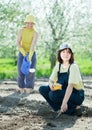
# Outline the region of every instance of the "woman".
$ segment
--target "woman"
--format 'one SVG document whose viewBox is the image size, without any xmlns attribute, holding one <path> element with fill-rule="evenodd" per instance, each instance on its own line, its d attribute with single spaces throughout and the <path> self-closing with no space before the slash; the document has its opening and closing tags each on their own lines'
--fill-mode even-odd
<svg viewBox="0 0 92 130">
<path fill-rule="evenodd" d="M 22 74 L 21 68 L 24 57 L 28 56 L 28 60 L 32 63 L 30 68 L 35 70 L 36 66 L 36 56 L 35 49 L 37 41 L 38 35 L 39 34 L 35 31 L 34 27 L 35 23 L 35 19 L 34 16 L 30 15 L 28 15 L 25 20 L 24 23 L 25 23 L 25 27 L 22 28 L 19 32 L 18 36 L 18 40 L 17 44 L 19 49 L 18 60 L 18 81 L 19 91 L 20 93 L 24 93 L 25 90 L 27 92 L 25 93 L 30 93 L 34 87 L 34 82 L 35 72 L 33 73 L 34 72 L 29 72 L 26 76 L 23 72 Z"/>
<path fill-rule="evenodd" d="M 58 52 L 58 62 L 55 67 L 50 77 L 49 82 L 49 86 L 41 86 L 39 89 L 39 91 L 41 94 L 43 96 L 53 109 L 55 111 L 61 110 L 59 111 L 61 112 L 70 115 L 76 110 L 77 112 L 80 111 L 80 106 L 82 103 L 84 99 L 84 88 L 81 77 L 79 69 L 77 64 L 74 63 L 74 55 L 72 50 L 69 44 L 65 43 L 61 45 L 60 48 Z M 57 83 L 58 83 L 62 85 L 62 88 L 57 90 L 54 90 L 54 84 Z M 79 114 L 81 114 L 80 112 Z"/>
</svg>

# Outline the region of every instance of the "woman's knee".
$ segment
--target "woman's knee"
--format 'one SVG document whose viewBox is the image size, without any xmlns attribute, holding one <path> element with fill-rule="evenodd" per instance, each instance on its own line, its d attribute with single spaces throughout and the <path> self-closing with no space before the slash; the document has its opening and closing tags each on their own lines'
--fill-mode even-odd
<svg viewBox="0 0 92 130">
<path fill-rule="evenodd" d="M 49 86 L 40 86 L 39 88 L 39 92 L 42 94 L 48 93 L 50 90 Z"/>
<path fill-rule="evenodd" d="M 40 86 L 39 88 L 39 92 L 42 93 L 43 91 L 43 86 Z"/>
</svg>

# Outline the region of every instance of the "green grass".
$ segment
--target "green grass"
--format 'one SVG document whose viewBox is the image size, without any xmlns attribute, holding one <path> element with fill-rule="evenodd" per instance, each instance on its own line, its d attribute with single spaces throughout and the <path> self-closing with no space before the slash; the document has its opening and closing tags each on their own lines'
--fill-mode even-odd
<svg viewBox="0 0 92 130">
<path fill-rule="evenodd" d="M 78 59 L 77 63 L 78 63 L 80 70 L 83 75 L 92 75 L 92 60 L 90 59 L 85 59 L 81 58 L 83 59 Z"/>
<path fill-rule="evenodd" d="M 38 60 L 37 65 L 36 69 L 37 67 L 36 76 L 39 77 L 49 77 L 51 73 L 50 66 L 50 62 L 49 61 L 45 59 L 46 60 L 41 59 L 39 60 Z"/>
<path fill-rule="evenodd" d="M 8 58 L 0 58 L 0 66 L 1 64 L 4 65 L 8 64 L 11 65 L 9 64 L 13 65 L 15 64 L 15 63 L 14 59 Z"/>
<path fill-rule="evenodd" d="M 0 79 L 15 79 L 17 76 L 17 65 L 16 67 L 15 63 L 13 59 L 0 59 Z"/>
<path fill-rule="evenodd" d="M 15 63 L 13 59 L 0 59 L 0 79 L 17 79 L 17 65 L 15 65 Z M 36 72 L 36 77 L 49 77 L 51 73 L 52 70 L 50 70 L 50 62 L 46 59 L 40 59 L 37 61 Z M 80 70 L 83 76 L 84 75 L 92 75 L 92 60 L 90 59 L 82 59 L 84 58 L 80 59 L 78 57 L 76 61 L 79 66 Z"/>
</svg>

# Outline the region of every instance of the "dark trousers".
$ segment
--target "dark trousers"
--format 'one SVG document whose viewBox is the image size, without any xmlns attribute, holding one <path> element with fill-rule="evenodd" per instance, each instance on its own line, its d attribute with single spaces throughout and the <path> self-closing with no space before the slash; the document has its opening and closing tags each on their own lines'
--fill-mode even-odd
<svg viewBox="0 0 92 130">
<path fill-rule="evenodd" d="M 35 75 L 35 71 L 34 73 L 29 72 L 29 74 L 25 76 L 21 71 L 21 67 L 23 60 L 24 57 L 23 56 L 19 51 L 18 58 L 18 64 L 17 62 L 18 70 L 18 86 L 21 88 L 34 88 Z M 32 61 L 31 59 L 32 63 L 31 68 L 37 69 L 36 68 L 36 54 L 34 53 L 32 57 Z"/>
<path fill-rule="evenodd" d="M 40 94 L 43 96 L 53 109 L 55 111 L 61 110 L 60 109 L 65 93 L 65 90 L 61 90 L 53 91 L 50 90 L 49 86 L 41 86 L 39 89 Z M 75 93 L 74 92 L 72 93 L 68 102 L 68 110 L 64 113 L 68 114 L 72 114 L 72 113 L 76 107 L 76 106 L 81 105 L 84 99 L 84 91 L 82 90 L 80 91 L 79 91 Z"/>
</svg>

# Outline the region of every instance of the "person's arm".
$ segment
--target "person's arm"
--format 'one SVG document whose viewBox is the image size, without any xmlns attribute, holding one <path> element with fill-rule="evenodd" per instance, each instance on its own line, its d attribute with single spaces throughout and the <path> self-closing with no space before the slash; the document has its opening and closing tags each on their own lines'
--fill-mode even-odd
<svg viewBox="0 0 92 130">
<path fill-rule="evenodd" d="M 21 52 L 24 57 L 26 54 L 25 50 L 23 49 L 21 45 L 22 35 L 22 30 L 20 30 L 18 34 L 17 43 L 18 48 L 20 52 Z"/>
<path fill-rule="evenodd" d="M 18 49 L 22 48 L 21 47 L 21 40 L 22 38 L 21 33 L 21 29 L 18 34 L 17 43 Z"/>
<path fill-rule="evenodd" d="M 73 89 L 73 84 L 69 84 L 66 90 L 65 94 L 61 107 L 61 112 L 66 112 L 67 108 L 68 110 L 68 105 L 67 104 L 70 97 L 72 93 Z"/>
<path fill-rule="evenodd" d="M 49 79 L 49 86 L 51 90 L 55 90 L 53 88 L 54 84 L 57 80 L 57 75 L 59 68 L 59 64 L 58 62 L 55 66 Z"/>
<path fill-rule="evenodd" d="M 52 91 L 54 90 L 53 85 L 54 87 L 54 81 L 49 79 L 49 86 Z"/>
<path fill-rule="evenodd" d="M 35 50 L 36 45 L 38 37 L 38 33 L 36 32 L 35 31 L 34 35 L 30 49 L 29 55 L 29 59 L 30 61 L 32 57 Z"/>
</svg>

